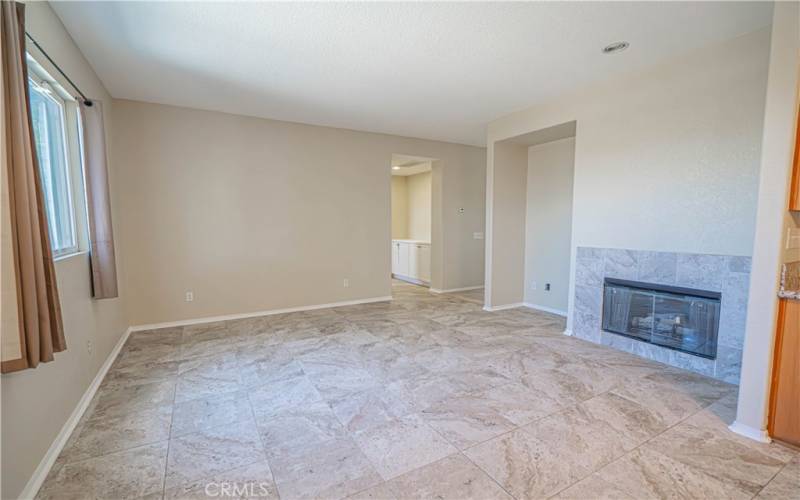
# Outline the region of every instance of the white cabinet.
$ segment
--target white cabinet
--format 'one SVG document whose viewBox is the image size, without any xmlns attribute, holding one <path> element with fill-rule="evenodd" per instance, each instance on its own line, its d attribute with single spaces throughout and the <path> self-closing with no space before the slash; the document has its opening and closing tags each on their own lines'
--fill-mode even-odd
<svg viewBox="0 0 800 500">
<path fill-rule="evenodd" d="M 409 276 L 409 243 L 402 241 L 392 240 L 392 274 L 402 276 Z"/>
<path fill-rule="evenodd" d="M 417 263 L 417 276 L 421 281 L 430 282 L 430 245 L 417 245 L 416 259 Z"/>
<path fill-rule="evenodd" d="M 405 276 L 409 276 L 410 271 L 409 260 L 409 245 L 406 243 L 400 243 L 399 247 L 398 270 L 397 274 Z"/>
<path fill-rule="evenodd" d="M 400 261 L 399 263 L 400 255 L 400 243 L 393 240 L 391 245 L 392 253 L 392 261 L 391 274 L 400 274 Z"/>
<path fill-rule="evenodd" d="M 398 277 L 426 283 L 430 281 L 430 244 L 426 242 L 422 242 L 411 240 L 392 240 L 392 274 Z"/>
<path fill-rule="evenodd" d="M 409 256 L 408 276 L 414 278 L 419 279 L 419 264 L 420 266 L 419 257 L 419 245 L 414 243 L 407 244 Z"/>
</svg>

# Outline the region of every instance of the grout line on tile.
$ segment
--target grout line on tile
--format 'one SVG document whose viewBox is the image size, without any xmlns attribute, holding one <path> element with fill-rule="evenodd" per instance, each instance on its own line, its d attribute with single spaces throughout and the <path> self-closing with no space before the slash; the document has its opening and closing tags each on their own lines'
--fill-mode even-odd
<svg viewBox="0 0 800 500">
<path fill-rule="evenodd" d="M 171 408 L 170 424 L 167 442 L 167 451 L 165 456 L 164 471 L 162 482 L 161 496 L 162 500 L 166 495 L 166 485 L 167 473 L 169 469 L 169 462 L 172 440 L 172 428 L 174 421 L 175 407 L 175 403 L 177 395 L 178 380 L 179 374 L 176 378 L 175 386 L 173 389 L 173 396 Z"/>
</svg>

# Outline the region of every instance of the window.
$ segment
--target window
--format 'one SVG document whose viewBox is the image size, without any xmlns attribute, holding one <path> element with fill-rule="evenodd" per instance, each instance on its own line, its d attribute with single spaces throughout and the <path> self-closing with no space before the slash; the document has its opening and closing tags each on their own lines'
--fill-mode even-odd
<svg viewBox="0 0 800 500">
<path fill-rule="evenodd" d="M 54 257 L 62 257 L 80 251 L 80 233 L 76 218 L 76 194 L 82 194 L 79 171 L 80 156 L 77 144 L 78 130 L 77 107 L 74 101 L 65 99 L 63 90 L 29 57 L 29 80 L 31 119 L 36 151 L 39 165 L 44 205 L 47 217 L 52 249 Z"/>
</svg>

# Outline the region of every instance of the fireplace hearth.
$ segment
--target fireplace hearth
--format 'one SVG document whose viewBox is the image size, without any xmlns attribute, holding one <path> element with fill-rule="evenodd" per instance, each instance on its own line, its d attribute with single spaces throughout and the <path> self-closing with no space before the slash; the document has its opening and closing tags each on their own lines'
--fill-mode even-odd
<svg viewBox="0 0 800 500">
<path fill-rule="evenodd" d="M 638 340 L 710 359 L 716 358 L 721 293 L 717 292 L 619 279 L 604 278 L 602 321 L 602 330 L 634 338 Z"/>
</svg>

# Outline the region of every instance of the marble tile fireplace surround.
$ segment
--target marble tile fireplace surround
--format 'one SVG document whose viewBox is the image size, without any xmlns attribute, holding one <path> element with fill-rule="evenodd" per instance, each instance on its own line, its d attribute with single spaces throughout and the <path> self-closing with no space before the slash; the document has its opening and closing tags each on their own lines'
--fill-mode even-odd
<svg viewBox="0 0 800 500">
<path fill-rule="evenodd" d="M 750 257 L 662 252 L 586 247 L 578 247 L 575 268 L 575 288 L 572 333 L 576 337 L 602 344 L 670 365 L 690 370 L 735 384 L 739 382 L 749 283 Z M 721 296 L 716 352 L 714 357 L 702 357 L 602 330 L 604 282 L 607 278 L 634 281 L 719 292 Z"/>
</svg>

